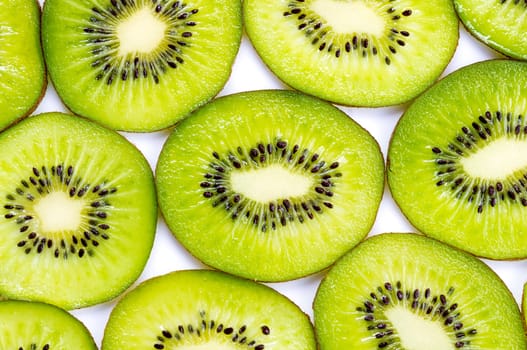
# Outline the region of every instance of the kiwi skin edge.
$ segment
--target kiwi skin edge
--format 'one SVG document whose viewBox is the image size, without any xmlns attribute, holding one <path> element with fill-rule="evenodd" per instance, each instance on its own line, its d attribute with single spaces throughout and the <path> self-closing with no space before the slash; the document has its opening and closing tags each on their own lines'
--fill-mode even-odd
<svg viewBox="0 0 527 350">
<path fill-rule="evenodd" d="M 40 54 L 42 58 L 43 66 L 44 73 L 43 71 L 43 82 L 41 91 L 39 96 L 34 104 L 30 110 L 20 118 L 16 121 L 13 124 L 24 118 L 28 117 L 30 115 L 37 109 L 45 95 L 49 84 L 48 79 L 48 73 L 46 61 L 44 59 L 44 55 L 42 45 L 42 36 L 39 34 Z M 39 28 L 41 28 L 42 11 L 39 0 L 33 0 L 37 3 L 39 11 Z M 5 129 L 11 126 L 6 126 Z"/>
<path fill-rule="evenodd" d="M 527 283 L 525 283 L 523 287 L 522 300 L 521 302 L 522 318 L 524 325 L 525 330 L 527 336 Z"/>
</svg>

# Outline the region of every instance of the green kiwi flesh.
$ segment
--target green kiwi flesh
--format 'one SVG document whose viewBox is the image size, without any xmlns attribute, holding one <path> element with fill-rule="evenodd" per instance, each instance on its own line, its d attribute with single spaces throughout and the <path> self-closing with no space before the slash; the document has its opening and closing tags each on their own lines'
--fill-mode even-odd
<svg viewBox="0 0 527 350">
<path fill-rule="evenodd" d="M 296 92 L 281 90 L 270 90 L 239 93 L 219 98 L 198 110 L 179 124 L 167 140 L 159 156 L 156 172 L 159 205 L 169 227 L 176 237 L 193 255 L 206 264 L 231 273 L 256 280 L 279 281 L 298 278 L 324 269 L 367 235 L 374 221 L 383 192 L 384 176 L 383 159 L 378 145 L 371 135 L 340 110 L 323 101 Z"/>
<path fill-rule="evenodd" d="M 45 67 L 41 48 L 40 35 L 40 8 L 37 0 L 0 0 L 0 7 L 0 82 L 0 112 L 0 129 L 3 129 L 18 119 L 28 115 L 36 108 L 44 93 L 47 84 Z"/>
<path fill-rule="evenodd" d="M 69 309 L 97 304 L 115 297 L 136 280 L 142 271 L 150 253 L 156 227 L 157 214 L 153 175 L 148 164 L 140 152 L 122 136 L 87 120 L 59 113 L 48 113 L 27 118 L 0 134 L 0 198 L 2 202 L 0 208 L 0 295 L 10 299 L 38 300 Z"/>
<path fill-rule="evenodd" d="M 174 272 L 145 281 L 122 298 L 112 311 L 105 329 L 101 350 L 134 349 L 189 349 L 241 350 L 292 349 L 313 350 L 317 349 L 313 329 L 308 317 L 294 304 L 284 296 L 267 286 L 216 271 L 200 270 L 187 270 Z"/>
<path fill-rule="evenodd" d="M 153 131 L 171 126 L 188 113 L 214 96 L 222 89 L 228 78 L 241 41 L 242 27 L 240 2 L 228 0 L 194 0 L 188 1 L 166 0 L 88 0 L 80 2 L 73 0 L 46 0 L 44 5 L 42 29 L 44 52 L 52 82 L 64 103 L 75 113 L 97 121 L 111 128 L 130 131 Z"/>
<path fill-rule="evenodd" d="M 435 86 L 415 100 L 403 115 L 394 131 L 388 153 L 388 183 L 395 201 L 412 224 L 423 233 L 483 257 L 495 259 L 511 259 L 527 257 L 527 222 L 522 219 L 527 213 L 527 161 L 525 148 L 527 144 L 527 63 L 506 60 L 492 60 L 467 66 L 446 77 Z"/>
<path fill-rule="evenodd" d="M 2 322 L 0 329 L 0 349 L 37 350 L 68 350 L 72 349 L 87 350 L 97 350 L 97 347 L 89 331 L 81 322 L 64 310 L 52 305 L 38 302 L 16 301 L 0 301 L 0 318 Z"/>
<path fill-rule="evenodd" d="M 527 60 L 527 22 L 522 18 L 526 15 L 527 9 L 527 2 L 518 0 L 497 0 L 493 1 L 471 0 L 454 0 L 455 7 L 460 19 L 471 34 L 482 42 L 505 55 L 518 59 Z"/>
<path fill-rule="evenodd" d="M 358 106 L 381 106 L 399 104 L 410 100 L 433 83 L 448 64 L 456 48 L 458 39 L 458 20 L 451 1 L 447 0 L 420 1 L 416 0 L 367 0 L 351 1 L 329 0 L 245 0 L 243 10 L 247 34 L 262 59 L 277 76 L 290 86 L 299 90 L 339 104 Z"/>
<path fill-rule="evenodd" d="M 335 264 L 319 286 L 314 303 L 314 317 L 316 334 L 321 350 L 363 349 L 448 350 L 461 349 L 527 349 L 521 314 L 517 304 L 507 287 L 491 269 L 477 258 L 433 239 L 415 234 L 381 234 L 370 238 L 360 244 Z"/>
</svg>

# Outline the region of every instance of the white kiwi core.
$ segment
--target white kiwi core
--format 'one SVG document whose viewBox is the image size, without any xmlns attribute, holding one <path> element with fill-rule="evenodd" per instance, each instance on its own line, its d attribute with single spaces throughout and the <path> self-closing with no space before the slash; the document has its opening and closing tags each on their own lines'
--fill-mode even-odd
<svg viewBox="0 0 527 350">
<path fill-rule="evenodd" d="M 336 33 L 367 33 L 376 36 L 382 36 L 385 30 L 385 21 L 374 9 L 359 1 L 323 0 L 315 0 L 310 6 L 311 10 L 315 12 L 325 20 L 333 29 Z"/>
<path fill-rule="evenodd" d="M 505 138 L 501 138 L 493 141 L 472 154 L 461 159 L 461 164 L 466 173 L 470 176 L 488 180 L 502 180 L 520 169 L 527 167 L 527 141 L 522 141 Z"/>
<path fill-rule="evenodd" d="M 402 347 L 407 350 L 454 350 L 455 346 L 446 333 L 440 322 L 436 321 L 427 320 L 415 314 L 411 311 L 403 307 L 395 306 L 385 311 L 385 315 L 390 321 L 398 333 Z"/>
<path fill-rule="evenodd" d="M 310 189 L 313 185 L 313 179 L 307 176 L 298 173 L 292 172 L 280 165 L 271 165 L 264 168 L 256 169 L 240 172 L 235 171 L 231 172 L 230 181 L 233 190 L 256 202 L 265 203 L 285 198 L 300 197 L 309 193 Z"/>
<path fill-rule="evenodd" d="M 34 209 L 41 226 L 41 229 L 45 232 L 55 232 L 72 231 L 77 230 L 81 223 L 82 213 L 84 205 L 84 201 L 79 199 L 71 199 L 67 193 L 60 191 L 55 191 L 43 197 L 34 205 Z"/>
<path fill-rule="evenodd" d="M 117 26 L 116 31 L 119 42 L 119 55 L 126 56 L 127 54 L 144 53 L 149 53 L 155 50 L 163 40 L 167 29 L 167 25 L 153 14 L 151 10 L 145 7 L 139 10 L 124 20 Z"/>
</svg>

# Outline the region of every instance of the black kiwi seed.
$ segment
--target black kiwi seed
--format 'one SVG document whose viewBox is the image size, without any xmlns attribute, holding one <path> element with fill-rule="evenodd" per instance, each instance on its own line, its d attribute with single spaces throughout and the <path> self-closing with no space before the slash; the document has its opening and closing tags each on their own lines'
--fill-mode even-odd
<svg viewBox="0 0 527 350">
<path fill-rule="evenodd" d="M 330 25 L 312 11 L 304 1 L 290 0 L 288 6 L 288 10 L 283 12 L 283 16 L 288 18 L 296 23 L 296 28 L 309 38 L 311 43 L 316 46 L 318 52 L 334 52 L 333 58 L 339 59 L 344 54 L 350 54 L 365 58 L 371 55 L 381 57 L 386 65 L 391 65 L 393 55 L 397 52 L 390 43 L 395 43 L 401 47 L 406 45 L 407 38 L 411 36 L 410 32 L 404 29 L 404 19 L 412 15 L 413 11 L 409 8 L 399 8 L 391 1 L 381 10 L 391 15 L 391 23 L 388 23 L 391 29 L 386 32 L 384 37 L 380 38 L 375 38 L 365 33 L 355 33 L 344 35 L 332 31 Z"/>
<path fill-rule="evenodd" d="M 94 70 L 94 79 L 103 81 L 110 86 L 117 78 L 124 82 L 132 81 L 138 79 L 152 79 L 153 83 L 158 84 L 167 66 L 174 70 L 178 67 L 176 63 L 184 64 L 185 47 L 191 46 L 195 28 L 199 23 L 191 19 L 200 10 L 180 1 L 167 1 L 162 4 L 151 3 L 152 10 L 156 12 L 158 18 L 167 24 L 170 35 L 166 35 L 162 47 L 158 47 L 156 51 L 152 53 L 137 55 L 131 61 L 129 57 L 117 57 L 113 52 L 119 46 L 116 29 L 116 23 L 120 23 L 129 15 L 134 13 L 140 5 L 133 1 L 124 1 L 118 2 L 111 0 L 106 4 L 101 3 L 92 8 L 90 15 L 86 17 L 86 22 L 82 32 L 86 37 L 86 41 L 90 43 L 91 53 L 93 57 L 91 66 Z"/>
<path fill-rule="evenodd" d="M 237 146 L 237 152 L 228 152 L 224 155 L 220 155 L 217 151 L 212 152 L 208 170 L 203 174 L 203 180 L 197 185 L 202 191 L 203 198 L 211 200 L 212 207 L 223 208 L 235 220 L 240 217 L 246 217 L 250 223 L 264 233 L 269 228 L 276 230 L 287 225 L 288 222 L 297 221 L 303 224 L 305 215 L 310 219 L 314 219 L 315 214 L 321 215 L 325 208 L 330 210 L 334 208 L 332 188 L 336 186 L 337 182 L 334 178 L 343 175 L 335 172 L 339 167 L 339 161 L 328 162 L 321 159 L 321 154 L 305 149 L 299 154 L 300 145 L 290 145 L 287 141 L 279 140 L 273 143 L 267 142 L 258 142 L 252 147 L 245 151 Z M 299 169 L 315 178 L 315 183 L 312 194 L 308 200 L 295 205 L 288 199 L 279 200 L 263 205 L 263 212 L 271 214 L 261 216 L 257 214 L 258 210 L 251 212 L 249 208 L 254 207 L 255 203 L 241 194 L 232 191 L 228 180 L 230 172 L 240 169 L 257 168 L 268 162 L 284 163 Z"/>
<path fill-rule="evenodd" d="M 20 180 L 26 190 L 16 187 L 11 194 L 6 195 L 6 201 L 3 207 L 4 211 L 3 218 L 18 224 L 18 230 L 21 236 L 16 245 L 26 254 L 32 253 L 43 254 L 47 252 L 56 258 L 62 257 L 66 259 L 73 256 L 81 257 L 93 255 L 93 248 L 99 246 L 98 236 L 106 240 L 110 238 L 109 233 L 100 234 L 99 229 L 107 232 L 111 231 L 111 227 L 107 221 L 108 215 L 108 202 L 111 195 L 117 192 L 117 188 L 109 187 L 105 182 L 95 185 L 83 184 L 82 179 L 76 175 L 73 166 L 60 165 L 35 167 L 31 169 L 26 179 Z M 93 218 L 82 225 L 88 229 L 73 233 L 69 235 L 50 232 L 43 232 L 38 229 L 39 225 L 35 222 L 36 215 L 30 203 L 56 190 L 65 192 L 71 197 L 86 198 L 84 213 Z"/>
<path fill-rule="evenodd" d="M 494 181 L 469 178 L 463 171 L 458 162 L 466 155 L 472 154 L 473 150 L 481 147 L 495 139 L 495 135 L 499 135 L 498 130 L 505 131 L 507 135 L 518 137 L 527 137 L 527 129 L 522 114 L 513 119 L 511 112 L 497 111 L 486 111 L 475 117 L 471 124 L 461 127 L 460 132 L 446 146 L 433 146 L 431 149 L 437 169 L 435 181 L 436 186 L 441 186 L 447 189 L 457 198 L 473 204 L 475 211 L 479 214 L 490 208 L 496 207 L 506 202 L 517 205 L 527 206 L 527 190 L 524 180 L 526 174 L 520 173 L 499 181 Z M 463 184 L 472 184 L 472 191 L 467 191 L 468 186 Z"/>
</svg>

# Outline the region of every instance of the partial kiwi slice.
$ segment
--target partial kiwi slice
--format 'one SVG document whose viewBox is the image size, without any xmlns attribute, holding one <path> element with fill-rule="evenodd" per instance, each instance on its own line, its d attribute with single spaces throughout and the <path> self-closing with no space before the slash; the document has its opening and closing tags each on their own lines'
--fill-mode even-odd
<svg viewBox="0 0 527 350">
<path fill-rule="evenodd" d="M 472 35 L 487 45 L 500 52 L 508 56 L 520 59 L 527 60 L 527 23 L 524 19 L 527 9 L 527 2 L 518 0 L 495 0 L 491 1 L 479 0 L 454 0 L 454 4 L 458 14 L 464 25 Z"/>
<path fill-rule="evenodd" d="M 399 104 L 410 100 L 432 84 L 448 64 L 456 48 L 458 39 L 458 21 L 452 2 L 448 0 L 344 0 L 244 0 L 244 19 L 248 36 L 262 59 L 277 76 L 293 88 L 340 104 L 359 106 L 379 106 Z"/>
<path fill-rule="evenodd" d="M 313 350 L 317 349 L 312 326 L 307 315 L 288 299 L 273 289 L 258 283 L 215 271 L 200 270 L 176 271 L 144 282 L 123 297 L 113 310 L 107 323 L 102 344 L 102 350 L 139 349 L 163 349 L 266 350 L 270 349 L 295 350 Z"/>
<path fill-rule="evenodd" d="M 51 79 L 59 95 L 67 106 L 75 113 L 95 120 L 111 128 L 130 131 L 151 131 L 168 127 L 217 94 L 223 87 L 230 75 L 231 69 L 241 41 L 242 26 L 240 1 L 226 0 L 86 0 L 81 2 L 72 0 L 46 0 L 44 5 L 42 29 L 44 51 Z"/>
<path fill-rule="evenodd" d="M 0 198 L 2 202 L 0 208 L 0 294 L 7 298 L 44 301 L 68 309 L 96 304 L 115 297 L 136 280 L 143 269 L 152 247 L 157 217 L 154 183 L 151 169 L 141 153 L 121 135 L 81 118 L 59 113 L 48 113 L 27 118 L 0 134 Z"/>
<path fill-rule="evenodd" d="M 1 321 L 0 334 L 0 349 L 37 350 L 69 350 L 73 349 L 86 350 L 97 350 L 97 347 L 88 329 L 76 318 L 64 310 L 52 305 L 38 302 L 16 301 L 0 301 L 0 317 Z"/>
<path fill-rule="evenodd" d="M 44 93 L 47 84 L 45 68 L 40 39 L 40 6 L 36 0 L 0 0 L 0 82 L 0 129 L 3 129 L 16 120 L 28 115 L 36 108 Z"/>
<path fill-rule="evenodd" d="M 371 135 L 340 110 L 325 102 L 296 92 L 280 90 L 246 92 L 222 97 L 206 105 L 178 124 L 164 145 L 157 164 L 156 177 L 160 208 L 170 229 L 183 245 L 194 255 L 206 264 L 231 273 L 258 280 L 275 281 L 293 279 L 322 270 L 366 236 L 374 222 L 383 191 L 384 179 L 383 159 L 378 145 Z"/>
<path fill-rule="evenodd" d="M 507 287 L 491 269 L 477 258 L 435 240 L 414 234 L 381 234 L 367 239 L 335 264 L 319 286 L 314 303 L 314 318 L 317 337 L 321 350 L 363 349 L 421 350 L 488 349 L 527 349 L 527 345 L 519 307 Z"/>
<path fill-rule="evenodd" d="M 527 213 L 527 63 L 508 60 L 493 60 L 478 63 L 465 67 L 449 75 L 415 101 L 403 115 L 394 131 L 388 153 L 388 181 L 393 197 L 411 223 L 423 233 L 461 248 L 479 256 L 495 259 L 509 259 L 527 257 L 527 222 L 522 219 Z"/>
</svg>

